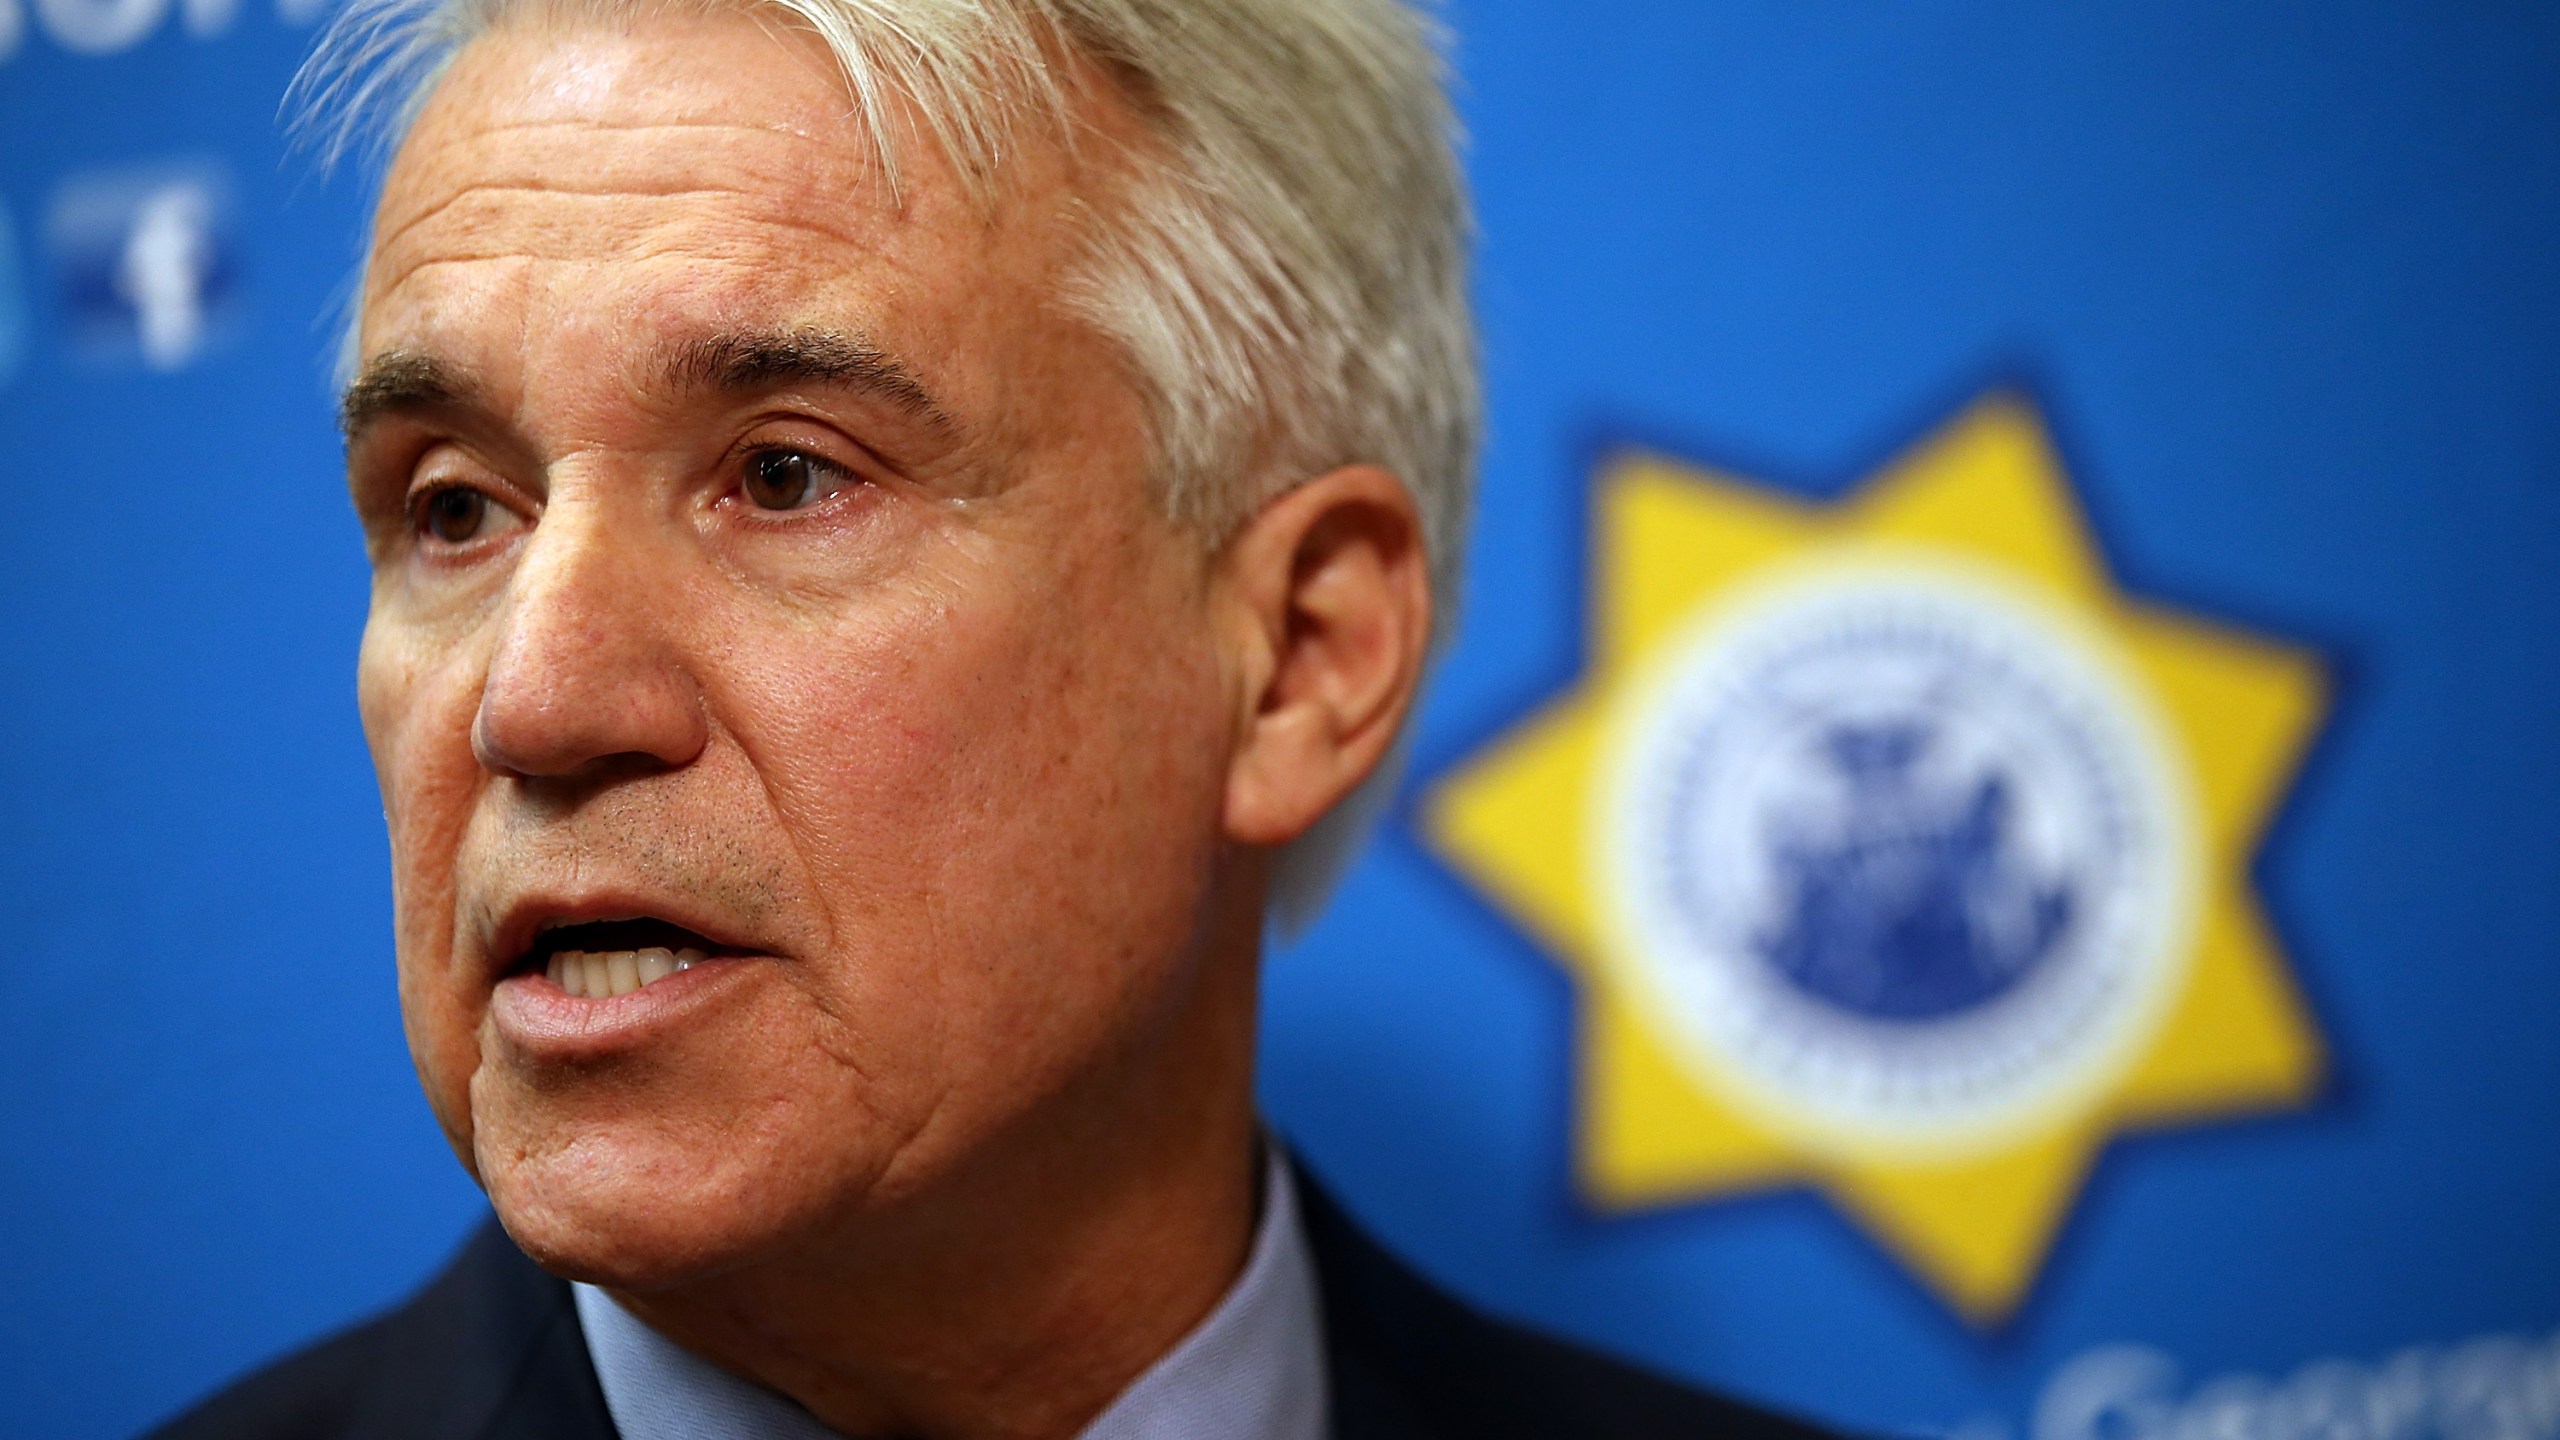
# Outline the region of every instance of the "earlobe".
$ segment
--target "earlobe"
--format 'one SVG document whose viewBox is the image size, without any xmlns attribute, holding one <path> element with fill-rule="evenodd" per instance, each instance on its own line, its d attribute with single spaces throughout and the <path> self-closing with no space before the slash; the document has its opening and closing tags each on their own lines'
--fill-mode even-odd
<svg viewBox="0 0 2560 1440">
<path fill-rule="evenodd" d="M 1418 513 L 1402 483 L 1379 467 L 1362 465 L 1329 472 L 1295 488 L 1266 507 L 1232 541 L 1223 555 L 1224 583 L 1250 631 L 1250 652 L 1239 666 L 1241 731 L 1229 774 L 1225 829 L 1239 843 L 1276 847 L 1300 836 L 1363 780 L 1389 751 L 1418 687 L 1430 630 L 1428 566 Z"/>
</svg>

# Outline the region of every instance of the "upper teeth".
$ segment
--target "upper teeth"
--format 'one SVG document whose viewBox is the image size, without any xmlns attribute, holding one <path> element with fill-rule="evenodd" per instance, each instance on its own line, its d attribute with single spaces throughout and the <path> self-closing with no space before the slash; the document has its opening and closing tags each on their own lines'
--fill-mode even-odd
<svg viewBox="0 0 2560 1440">
<path fill-rule="evenodd" d="M 598 952 L 569 950 L 556 952 L 549 958 L 545 974 L 571 997 L 602 999 L 627 994 L 706 960 L 706 952 L 693 948 L 673 949 L 653 947 L 636 950 Z"/>
</svg>

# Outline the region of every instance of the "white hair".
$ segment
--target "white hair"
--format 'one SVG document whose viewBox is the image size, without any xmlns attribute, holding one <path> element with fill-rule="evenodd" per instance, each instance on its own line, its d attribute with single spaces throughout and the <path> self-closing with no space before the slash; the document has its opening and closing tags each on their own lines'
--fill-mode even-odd
<svg viewBox="0 0 2560 1440">
<path fill-rule="evenodd" d="M 1349 463 L 1375 463 L 1401 478 L 1421 514 L 1434 603 L 1434 653 L 1454 616 L 1480 424 L 1480 390 L 1465 267 L 1469 224 L 1436 25 L 1404 0 L 677 0 L 696 10 L 729 5 L 797 17 L 834 52 L 893 194 L 913 122 L 982 196 L 1001 183 L 1001 157 L 1030 124 L 1071 139 L 1071 89 L 1058 57 L 1076 54 L 1108 76 L 1153 132 L 1160 153 L 1132 156 L 1121 192 L 1096 207 L 1094 240 L 1063 293 L 1068 306 L 1120 347 L 1150 413 L 1153 481 L 1165 513 L 1216 543 L 1293 484 Z M 462 44 L 520 14 L 599 19 L 671 8 L 668 0 L 353 0 L 325 33 L 294 89 L 331 159 L 371 136 L 387 150 L 404 132 Z M 1285 929 L 1310 919 L 1397 783 L 1403 741 L 1373 776 L 1282 856 L 1272 907 Z"/>
</svg>

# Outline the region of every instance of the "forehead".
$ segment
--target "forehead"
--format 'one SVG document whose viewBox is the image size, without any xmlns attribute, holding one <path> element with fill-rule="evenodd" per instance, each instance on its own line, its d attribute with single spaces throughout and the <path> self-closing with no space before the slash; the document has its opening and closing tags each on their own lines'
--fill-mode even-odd
<svg viewBox="0 0 2560 1440">
<path fill-rule="evenodd" d="M 1039 306 L 1006 306 L 1003 291 L 1043 289 L 1071 240 L 1074 178 L 1064 146 L 1016 146 L 999 196 L 975 199 L 930 144 L 902 145 L 901 183 L 894 199 L 834 58 L 815 37 L 750 14 L 670 14 L 610 25 L 529 22 L 504 27 L 467 45 L 418 119 L 387 177 L 363 293 L 363 349 L 485 347 L 500 316 L 531 352 L 547 339 L 601 339 L 618 345 L 671 330 L 842 323 L 871 333 L 902 327 L 933 331 L 936 344 L 966 345 L 973 320 L 1005 314 L 1017 341 Z"/>
</svg>

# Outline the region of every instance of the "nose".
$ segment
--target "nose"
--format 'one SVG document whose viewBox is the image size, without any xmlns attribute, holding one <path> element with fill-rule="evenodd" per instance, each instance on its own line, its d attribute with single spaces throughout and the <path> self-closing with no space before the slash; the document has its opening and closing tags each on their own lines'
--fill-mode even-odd
<svg viewBox="0 0 2560 1440">
<path fill-rule="evenodd" d="M 526 538 L 508 586 L 472 732 L 473 753 L 490 772 L 528 779 L 573 779 L 684 766 L 701 752 L 708 730 L 699 688 L 684 659 L 669 569 L 589 506 L 553 504 Z"/>
</svg>

